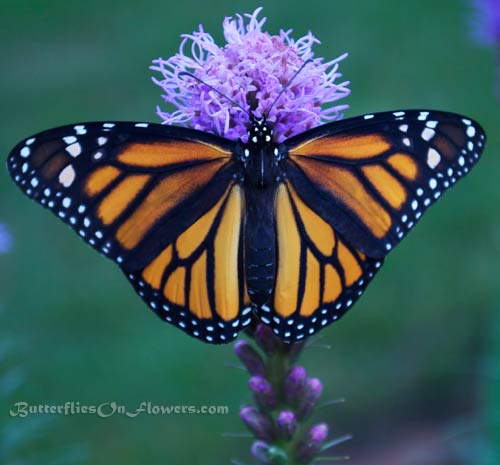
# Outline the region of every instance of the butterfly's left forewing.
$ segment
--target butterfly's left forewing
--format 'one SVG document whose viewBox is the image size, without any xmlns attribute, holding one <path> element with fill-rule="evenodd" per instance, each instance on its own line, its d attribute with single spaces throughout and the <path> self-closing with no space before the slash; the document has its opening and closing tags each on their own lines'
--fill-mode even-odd
<svg viewBox="0 0 500 465">
<path fill-rule="evenodd" d="M 27 195 L 49 209 L 71 227 L 90 245 L 119 264 L 143 299 L 163 318 L 195 336 L 210 342 L 223 342 L 236 336 L 234 329 L 241 324 L 240 317 L 244 307 L 243 290 L 238 284 L 242 266 L 241 240 L 242 194 L 233 177 L 237 169 L 231 158 L 234 144 L 224 139 L 197 131 L 153 124 L 112 122 L 106 123 L 85 123 L 58 128 L 38 134 L 18 144 L 7 160 L 12 178 Z"/>
<path fill-rule="evenodd" d="M 462 116 L 445 112 L 412 110 L 381 113 L 354 118 L 324 125 L 287 140 L 280 149 L 288 154 L 288 176 L 294 186 L 309 203 L 316 205 L 327 221 L 335 227 L 351 244 L 371 257 L 382 258 L 400 241 L 422 216 L 423 212 L 459 179 L 465 175 L 478 160 L 485 143 L 484 131 L 477 123 Z"/>
</svg>

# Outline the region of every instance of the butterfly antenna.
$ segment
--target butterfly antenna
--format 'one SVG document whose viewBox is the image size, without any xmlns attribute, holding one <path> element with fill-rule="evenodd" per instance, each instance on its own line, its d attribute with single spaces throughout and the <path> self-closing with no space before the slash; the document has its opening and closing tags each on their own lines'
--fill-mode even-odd
<svg viewBox="0 0 500 465">
<path fill-rule="evenodd" d="M 276 98 L 273 102 L 268 110 L 265 115 L 266 119 L 270 113 L 270 112 L 275 105 L 279 100 L 284 93 L 290 86 L 295 79 L 302 71 L 305 67 L 307 65 L 313 61 L 312 59 L 309 59 L 305 61 L 295 73 L 289 81 L 285 84 Z"/>
<path fill-rule="evenodd" d="M 234 105 L 238 107 L 246 113 L 251 118 L 251 114 L 237 102 L 210 85 L 205 82 L 191 73 L 183 71 L 178 74 L 179 77 L 187 76 L 190 77 L 200 83 L 204 85 L 216 93 L 230 102 Z"/>
</svg>

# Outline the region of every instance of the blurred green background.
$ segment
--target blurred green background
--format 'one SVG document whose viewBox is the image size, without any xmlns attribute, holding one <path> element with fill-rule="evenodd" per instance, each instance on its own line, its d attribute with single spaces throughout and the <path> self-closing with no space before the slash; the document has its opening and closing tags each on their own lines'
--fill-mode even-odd
<svg viewBox="0 0 500 465">
<path fill-rule="evenodd" d="M 322 409 L 316 418 L 328 421 L 334 433 L 354 433 L 354 439 L 341 450 L 353 457 L 351 464 L 449 464 L 500 465 L 500 299 L 499 295 L 500 219 L 499 173 L 500 113 L 494 51 L 478 47 L 469 36 L 469 4 L 455 0 L 328 2 L 323 0 L 291 1 L 192 0 L 185 2 L 87 0 L 83 1 L 0 1 L 1 96 L 0 152 L 5 156 L 19 140 L 44 129 L 72 122 L 95 120 L 157 120 L 154 107 L 161 102 L 159 89 L 150 82 L 149 61 L 176 53 L 180 34 L 192 32 L 200 22 L 222 44 L 221 21 L 230 14 L 250 12 L 262 4 L 271 34 L 292 27 L 297 38 L 310 30 L 322 41 L 315 53 L 330 59 L 348 50 L 350 56 L 340 66 L 345 78 L 351 81 L 350 109 L 345 116 L 391 109 L 427 107 L 464 113 L 483 124 L 489 137 L 484 158 L 469 176 L 448 193 L 392 255 L 361 301 L 340 323 L 324 331 L 320 343 L 331 345 L 331 350 L 309 349 L 302 360 L 309 372 L 325 382 L 324 400 L 345 396 L 346 403 Z M 158 320 L 134 293 L 116 266 L 96 254 L 53 216 L 23 196 L 1 168 L 0 173 L 0 220 L 10 228 L 15 242 L 12 253 L 0 255 L 0 367 L 2 371 L 0 424 L 4 432 L 0 445 L 4 463 L 174 464 L 185 463 L 222 464 L 233 458 L 249 461 L 249 440 L 222 437 L 223 433 L 245 431 L 238 417 L 238 408 L 250 399 L 245 372 L 226 366 L 236 361 L 230 346 L 206 346 Z M 99 418 L 89 415 L 29 419 L 9 418 L 8 411 L 18 401 L 57 405 L 69 401 L 91 404 L 113 401 L 135 408 L 142 400 L 165 404 L 229 405 L 229 415 L 207 416 L 178 415 Z"/>
</svg>

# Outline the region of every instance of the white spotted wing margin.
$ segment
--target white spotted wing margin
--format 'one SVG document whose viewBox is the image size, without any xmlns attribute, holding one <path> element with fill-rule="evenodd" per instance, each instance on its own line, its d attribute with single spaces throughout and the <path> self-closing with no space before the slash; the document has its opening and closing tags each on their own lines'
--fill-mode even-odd
<svg viewBox="0 0 500 465">
<path fill-rule="evenodd" d="M 132 166 L 117 159 L 124 149 L 135 143 L 140 143 L 151 146 L 157 143 L 173 141 L 200 143 L 207 147 L 215 147 L 229 154 L 235 146 L 232 142 L 217 136 L 185 128 L 166 126 L 157 123 L 116 122 L 90 122 L 73 124 L 44 131 L 22 141 L 14 147 L 7 159 L 7 166 L 12 179 L 26 195 L 51 211 L 74 230 L 88 244 L 102 254 L 118 263 L 123 269 L 132 271 L 143 267 L 166 242 L 172 241 L 175 235 L 211 207 L 229 185 L 233 175 L 234 167 L 229 155 L 216 161 L 220 167 L 215 172 L 214 179 L 193 192 L 183 201 L 190 203 L 190 208 L 185 208 L 185 203 L 171 210 L 165 218 L 161 218 L 138 245 L 127 249 L 120 244 L 116 237 L 118 226 L 133 213 L 152 189 L 169 176 L 199 166 L 213 166 L 213 161 L 196 160 L 185 163 L 181 161 L 166 168 L 161 166 L 156 167 Z M 105 195 L 113 191 L 128 175 L 148 175 L 149 179 L 137 196 L 123 211 L 116 221 L 106 225 L 98 218 L 97 210 Z M 108 165 L 120 171 L 120 175 L 106 186 L 100 194 L 92 198 L 85 194 L 85 183 L 98 168 Z M 168 221 L 173 227 L 163 228 L 168 215 L 175 218 Z M 165 153 L 166 161 L 171 154 Z M 141 153 L 136 156 L 141 160 Z"/>
<path fill-rule="evenodd" d="M 460 179 L 465 176 L 479 159 L 487 141 L 484 131 L 479 124 L 471 119 L 455 113 L 429 110 L 400 110 L 370 114 L 327 124 L 310 130 L 286 140 L 280 147 L 280 151 L 289 153 L 288 162 L 288 176 L 309 205 L 314 205 L 320 215 L 324 218 L 355 247 L 371 257 L 381 259 L 400 242 L 420 219 L 427 208 Z M 348 205 L 340 198 L 321 186 L 321 179 L 312 179 L 305 167 L 312 162 L 322 168 L 318 170 L 326 180 L 329 167 L 335 167 L 346 173 L 361 186 L 386 213 L 390 224 L 383 234 L 376 235 Z M 342 146 L 342 150 L 349 150 L 350 140 L 360 141 L 375 135 L 385 146 L 380 152 L 369 156 L 363 153 L 364 148 L 357 145 L 350 156 L 335 156 L 335 148 L 329 153 L 309 153 L 305 157 L 294 153 L 310 141 L 331 139 L 333 147 Z M 395 208 L 387 188 L 366 176 L 367 168 L 376 166 L 381 168 L 404 189 L 404 201 Z M 402 154 L 412 160 L 416 168 L 414 176 L 404 176 L 390 163 L 397 154 Z M 378 214 L 373 209 L 370 214 L 374 219 Z M 353 191 L 347 194 L 357 196 Z M 348 192 L 349 186 L 343 186 Z"/>
</svg>

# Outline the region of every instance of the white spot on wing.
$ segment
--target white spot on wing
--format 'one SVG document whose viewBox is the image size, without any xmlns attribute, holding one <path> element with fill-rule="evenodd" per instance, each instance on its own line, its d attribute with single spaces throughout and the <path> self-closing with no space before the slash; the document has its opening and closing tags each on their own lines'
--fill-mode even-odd
<svg viewBox="0 0 500 465">
<path fill-rule="evenodd" d="M 30 155 L 31 151 L 30 151 L 29 147 L 26 146 L 22 148 L 20 152 L 21 157 L 26 158 Z"/>
<path fill-rule="evenodd" d="M 65 187 L 69 187 L 73 182 L 75 178 L 75 171 L 72 165 L 70 164 L 63 169 L 59 175 L 59 182 Z"/>
<path fill-rule="evenodd" d="M 427 156 L 427 163 L 430 168 L 433 169 L 438 165 L 441 159 L 441 157 L 439 153 L 434 148 L 430 148 L 428 151 Z"/>
<path fill-rule="evenodd" d="M 74 136 L 65 136 L 67 137 L 63 137 L 63 141 L 67 144 L 71 144 L 77 141 L 77 138 Z"/>
<path fill-rule="evenodd" d="M 435 131 L 432 129 L 426 127 L 422 132 L 422 138 L 427 141 L 430 141 L 435 134 Z"/>
<path fill-rule="evenodd" d="M 72 157 L 76 157 L 81 154 L 81 145 L 78 143 L 74 143 L 70 145 L 69 144 L 66 148 L 66 150 Z"/>
</svg>

